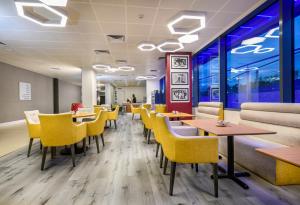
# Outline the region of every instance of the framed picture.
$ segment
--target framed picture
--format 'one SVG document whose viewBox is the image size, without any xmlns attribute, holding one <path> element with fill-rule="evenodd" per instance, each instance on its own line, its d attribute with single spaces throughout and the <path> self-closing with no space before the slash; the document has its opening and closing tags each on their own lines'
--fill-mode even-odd
<svg viewBox="0 0 300 205">
<path fill-rule="evenodd" d="M 219 101 L 220 97 L 220 95 L 219 88 L 211 88 L 211 101 Z"/>
<path fill-rule="evenodd" d="M 171 72 L 171 84 L 174 85 L 187 85 L 189 84 L 188 79 L 188 72 Z"/>
<path fill-rule="evenodd" d="M 181 101 L 185 101 L 183 102 L 189 101 L 189 89 L 187 88 L 172 88 L 171 91 L 171 99 L 172 101 L 176 101 L 180 102 Z"/>
<path fill-rule="evenodd" d="M 188 69 L 188 56 L 171 56 L 171 69 Z"/>
</svg>

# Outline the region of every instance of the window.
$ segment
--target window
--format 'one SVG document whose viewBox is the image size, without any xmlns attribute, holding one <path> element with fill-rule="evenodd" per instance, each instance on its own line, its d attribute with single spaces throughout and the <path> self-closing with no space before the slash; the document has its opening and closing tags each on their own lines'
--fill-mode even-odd
<svg viewBox="0 0 300 205">
<path fill-rule="evenodd" d="M 294 21 L 294 41 L 295 39 L 294 48 L 294 53 L 295 71 L 295 84 L 294 82 L 295 88 L 295 102 L 300 102 L 300 2 L 299 0 L 295 0 L 295 7 L 294 12 L 295 16 Z"/>
<path fill-rule="evenodd" d="M 161 95 L 160 99 L 161 97 L 160 102 L 161 104 L 165 104 L 166 103 L 165 98 L 165 76 L 161 78 L 159 82 L 160 84 L 160 97 Z"/>
<path fill-rule="evenodd" d="M 198 70 L 197 59 L 197 55 L 194 55 L 192 59 L 192 66 L 193 64 L 192 73 L 192 106 L 195 107 L 197 106 L 198 102 Z"/>
<path fill-rule="evenodd" d="M 220 43 L 216 42 L 204 50 L 197 54 L 198 77 L 199 83 L 198 81 L 199 89 L 199 101 L 201 102 L 218 101 L 220 100 L 220 92 L 219 88 L 220 84 L 219 67 L 219 44 Z"/>
<path fill-rule="evenodd" d="M 240 108 L 241 103 L 246 102 L 280 102 L 280 85 L 279 52 L 279 3 L 276 3 L 230 33 L 226 37 L 227 59 L 227 108 Z"/>
</svg>

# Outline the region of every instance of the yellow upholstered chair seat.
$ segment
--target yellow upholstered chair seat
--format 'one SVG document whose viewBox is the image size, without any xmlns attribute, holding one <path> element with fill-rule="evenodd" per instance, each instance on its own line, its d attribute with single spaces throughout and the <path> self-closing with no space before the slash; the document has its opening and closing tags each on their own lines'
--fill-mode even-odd
<svg viewBox="0 0 300 205">
<path fill-rule="evenodd" d="M 161 133 L 161 142 L 163 150 L 165 157 L 165 164 L 164 173 L 169 159 L 171 162 L 171 168 L 170 187 L 169 194 L 172 195 L 174 182 L 175 177 L 176 163 L 209 163 L 213 164 L 214 175 L 215 195 L 217 198 L 218 194 L 218 187 L 217 173 L 218 151 L 218 138 L 214 137 L 200 136 L 180 136 L 173 132 L 171 126 L 169 125 L 168 118 L 163 117 L 158 115 L 156 118 L 157 131 Z"/>
<path fill-rule="evenodd" d="M 144 137 L 148 139 L 147 140 L 148 144 L 150 144 L 151 131 L 153 127 L 153 124 L 150 117 L 148 110 L 145 108 L 141 108 L 140 112 L 143 124 L 144 124 Z"/>
<path fill-rule="evenodd" d="M 134 119 L 134 115 L 136 114 L 140 114 L 140 112 L 141 108 L 139 107 L 134 107 L 131 103 L 131 109 L 132 117 L 132 121 Z"/>
<path fill-rule="evenodd" d="M 86 124 L 82 123 L 78 124 L 73 123 L 72 117 L 72 113 L 66 113 L 62 114 L 40 114 L 39 117 L 41 125 L 41 139 L 43 147 L 43 156 L 41 169 L 43 170 L 47 152 L 48 148 L 71 145 L 71 149 L 73 165 L 75 168 L 75 143 L 85 140 L 86 134 Z"/>
<path fill-rule="evenodd" d="M 165 104 L 156 104 L 155 107 L 155 112 L 158 113 L 166 113 L 167 112 L 167 108 Z"/>
<path fill-rule="evenodd" d="M 117 124 L 116 121 L 118 118 L 119 111 L 119 107 L 118 105 L 116 106 L 114 111 L 111 111 L 107 113 L 107 120 L 109 120 L 111 124 L 111 120 L 113 120 L 115 125 L 115 128 L 117 128 Z"/>
<path fill-rule="evenodd" d="M 28 135 L 30 139 L 29 141 L 29 145 L 27 155 L 28 158 L 30 155 L 30 153 L 34 138 L 35 139 L 39 139 L 41 135 L 41 130 L 40 123 L 38 115 L 39 115 L 39 111 L 38 110 L 35 110 L 31 111 L 25 111 L 24 113 L 28 131 Z"/>
<path fill-rule="evenodd" d="M 100 136 L 101 137 L 103 146 L 104 146 L 104 140 L 103 135 L 106 122 L 108 115 L 107 111 L 103 111 L 105 110 L 101 111 L 94 121 L 87 122 L 87 136 L 91 137 L 91 136 L 95 137 L 96 141 L 97 150 L 98 154 L 100 152 L 99 145 L 98 137 Z"/>
<path fill-rule="evenodd" d="M 143 104 L 142 107 L 148 110 L 151 110 L 152 106 L 151 104 Z"/>
</svg>

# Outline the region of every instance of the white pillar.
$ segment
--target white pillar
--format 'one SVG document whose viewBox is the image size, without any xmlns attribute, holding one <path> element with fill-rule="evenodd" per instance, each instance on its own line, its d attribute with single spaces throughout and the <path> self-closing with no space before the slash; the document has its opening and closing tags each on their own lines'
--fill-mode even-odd
<svg viewBox="0 0 300 205">
<path fill-rule="evenodd" d="M 160 89 L 159 84 L 159 80 L 147 80 L 146 83 L 146 88 L 147 100 L 147 104 L 151 104 L 151 97 L 152 97 L 151 95 L 152 91 L 157 90 L 158 90 Z"/>
<path fill-rule="evenodd" d="M 97 92 L 96 77 L 96 73 L 92 70 L 82 70 L 82 102 L 85 107 L 93 107 L 97 102 Z"/>
<path fill-rule="evenodd" d="M 111 84 L 107 83 L 106 85 L 105 83 L 105 104 L 109 104 L 110 106 L 110 104 L 114 104 L 114 88 Z"/>
</svg>

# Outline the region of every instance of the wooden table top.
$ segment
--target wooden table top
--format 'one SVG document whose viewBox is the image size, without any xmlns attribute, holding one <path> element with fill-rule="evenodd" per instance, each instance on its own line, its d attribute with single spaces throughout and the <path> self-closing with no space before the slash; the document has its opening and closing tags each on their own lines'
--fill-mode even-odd
<svg viewBox="0 0 300 205">
<path fill-rule="evenodd" d="M 298 167 L 300 167 L 300 147 L 283 147 L 279 148 L 260 148 L 256 149 L 256 151 L 272 157 L 285 162 L 289 163 Z"/>
<path fill-rule="evenodd" d="M 190 114 L 181 112 L 175 113 L 169 112 L 171 113 L 159 113 L 162 115 L 169 118 L 181 118 L 190 117 L 194 117 L 195 115 Z"/>
<path fill-rule="evenodd" d="M 195 120 L 180 120 L 185 124 L 187 124 L 197 128 L 201 129 L 218 136 L 224 136 L 245 135 L 253 135 L 272 134 L 276 134 L 276 132 L 261 129 L 244 125 L 234 124 L 230 123 L 224 127 L 219 127 L 215 124 L 217 124 L 217 120 L 211 119 L 197 119 Z"/>
<path fill-rule="evenodd" d="M 77 114 L 73 114 L 72 117 L 73 118 L 82 118 L 93 117 L 97 114 L 95 113 L 75 113 Z"/>
</svg>

